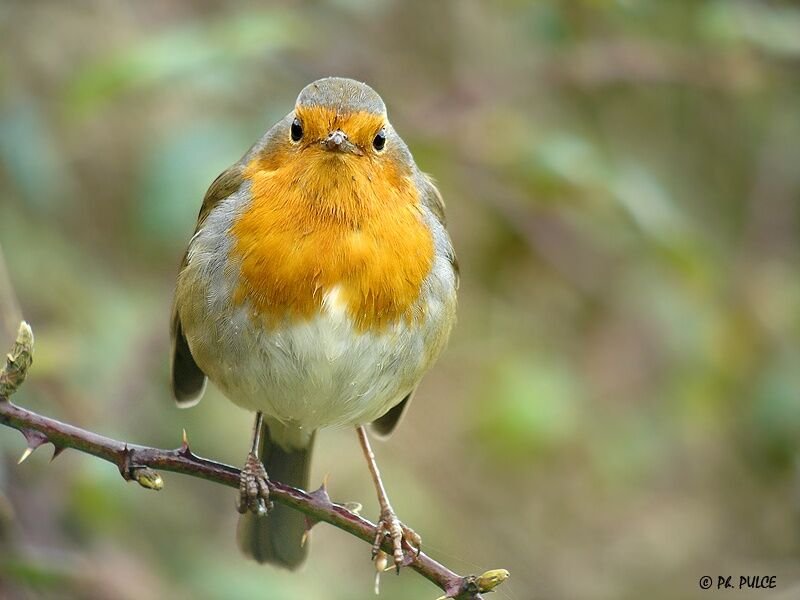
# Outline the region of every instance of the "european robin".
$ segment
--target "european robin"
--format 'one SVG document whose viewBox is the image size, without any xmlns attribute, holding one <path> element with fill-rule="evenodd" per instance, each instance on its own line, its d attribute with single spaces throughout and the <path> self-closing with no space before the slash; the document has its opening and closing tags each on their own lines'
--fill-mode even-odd
<svg viewBox="0 0 800 600">
<path fill-rule="evenodd" d="M 295 568 L 306 556 L 304 515 L 285 506 L 270 507 L 267 478 L 306 489 L 315 431 L 324 427 L 355 426 L 377 490 L 381 512 L 373 556 L 385 536 L 391 537 L 397 569 L 403 561 L 403 547 L 419 549 L 420 538 L 397 519 L 384 490 L 367 437 L 366 424 L 379 436 L 390 435 L 408 406 L 415 389 L 447 341 L 455 316 L 458 267 L 445 224 L 443 200 L 431 179 L 417 167 L 408 148 L 389 122 L 383 100 L 370 86 L 349 79 L 325 77 L 302 89 L 293 110 L 266 132 L 240 160 L 217 177 L 206 194 L 177 281 L 172 320 L 172 387 L 179 406 L 191 406 L 201 398 L 207 377 L 237 406 L 256 412 L 252 447 L 243 470 L 240 488 L 238 542 L 244 552 L 259 561 Z"/>
</svg>

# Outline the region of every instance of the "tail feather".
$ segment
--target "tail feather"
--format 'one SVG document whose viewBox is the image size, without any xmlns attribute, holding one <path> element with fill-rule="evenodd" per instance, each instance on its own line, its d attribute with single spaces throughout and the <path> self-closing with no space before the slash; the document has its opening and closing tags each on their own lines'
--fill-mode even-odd
<svg viewBox="0 0 800 600">
<path fill-rule="evenodd" d="M 301 541 L 306 529 L 305 515 L 287 506 L 275 503 L 271 511 L 265 516 L 259 517 L 251 513 L 244 514 L 239 520 L 237 531 L 237 539 L 239 547 L 245 554 L 260 563 L 268 563 L 294 570 L 302 564 L 307 554 L 308 544 L 301 546 Z M 308 443 L 304 448 L 286 450 L 270 437 L 269 429 L 265 422 L 262 430 L 259 456 L 263 461 L 269 478 L 282 483 L 304 489 L 308 488 L 310 462 L 314 439 L 313 433 Z"/>
</svg>

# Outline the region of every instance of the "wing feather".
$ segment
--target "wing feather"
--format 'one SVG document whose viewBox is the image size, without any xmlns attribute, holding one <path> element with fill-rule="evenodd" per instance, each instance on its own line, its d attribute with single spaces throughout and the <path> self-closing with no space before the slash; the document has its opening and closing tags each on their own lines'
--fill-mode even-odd
<svg viewBox="0 0 800 600">
<path fill-rule="evenodd" d="M 171 322 L 171 334 L 172 344 L 170 378 L 172 391 L 178 406 L 189 407 L 199 402 L 205 388 L 206 376 L 194 359 L 184 334 L 180 318 L 180 308 L 176 298 L 173 304 Z M 195 234 L 200 230 L 208 215 L 219 203 L 237 191 L 241 185 L 243 169 L 241 162 L 227 169 L 214 180 L 205 195 L 199 214 Z M 188 265 L 189 249 L 184 254 L 180 272 Z"/>
</svg>

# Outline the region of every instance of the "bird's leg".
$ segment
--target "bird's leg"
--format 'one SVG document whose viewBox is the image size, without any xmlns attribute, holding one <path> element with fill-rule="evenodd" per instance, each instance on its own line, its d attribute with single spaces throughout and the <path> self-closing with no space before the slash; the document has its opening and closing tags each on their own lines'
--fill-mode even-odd
<svg viewBox="0 0 800 600">
<path fill-rule="evenodd" d="M 236 509 L 243 514 L 250 511 L 260 516 L 266 514 L 272 504 L 269 498 L 268 476 L 261 460 L 258 456 L 263 418 L 262 414 L 259 410 L 256 414 L 253 432 L 253 438 L 251 450 L 248 454 L 245 465 L 241 472 L 239 488 L 239 498 Z"/>
<path fill-rule="evenodd" d="M 376 488 L 381 512 L 372 551 L 373 560 L 377 554 L 385 537 L 390 537 L 392 541 L 393 553 L 393 560 L 398 574 L 403 562 L 403 542 L 410 549 L 419 555 L 421 544 L 421 538 L 417 533 L 400 522 L 391 506 L 381 479 L 380 473 L 364 426 L 357 427 L 357 432 L 362 450 L 367 460 L 369 470 Z"/>
</svg>

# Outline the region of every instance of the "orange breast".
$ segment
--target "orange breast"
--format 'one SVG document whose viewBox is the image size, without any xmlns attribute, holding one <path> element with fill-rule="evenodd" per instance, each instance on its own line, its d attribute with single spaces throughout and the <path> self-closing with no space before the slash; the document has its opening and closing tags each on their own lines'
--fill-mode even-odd
<svg viewBox="0 0 800 600">
<path fill-rule="evenodd" d="M 251 181 L 252 202 L 230 229 L 235 241 L 231 252 L 241 265 L 240 285 L 236 295 L 236 302 L 249 301 L 254 313 L 271 326 L 284 319 L 307 319 L 320 312 L 325 293 L 338 286 L 338 301 L 345 303 L 348 314 L 360 330 L 379 329 L 401 318 L 412 319 L 417 299 L 424 279 L 431 269 L 433 258 L 433 239 L 422 218 L 418 194 L 408 174 L 381 157 L 345 155 L 313 147 L 301 149 L 283 146 L 259 156 L 247 166 L 245 177 Z"/>
</svg>

